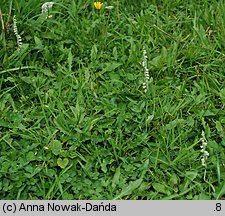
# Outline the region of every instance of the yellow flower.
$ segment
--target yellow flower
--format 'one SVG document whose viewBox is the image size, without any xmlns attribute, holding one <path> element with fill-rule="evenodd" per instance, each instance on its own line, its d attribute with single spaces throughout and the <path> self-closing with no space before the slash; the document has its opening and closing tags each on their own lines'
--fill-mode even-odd
<svg viewBox="0 0 225 216">
<path fill-rule="evenodd" d="M 103 4 L 104 3 L 98 2 L 94 2 L 94 5 L 97 10 L 100 10 L 102 8 Z"/>
</svg>

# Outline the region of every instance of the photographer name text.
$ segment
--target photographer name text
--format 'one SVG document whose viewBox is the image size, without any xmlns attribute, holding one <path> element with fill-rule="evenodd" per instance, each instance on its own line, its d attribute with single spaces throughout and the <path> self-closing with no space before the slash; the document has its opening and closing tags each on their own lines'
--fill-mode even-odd
<svg viewBox="0 0 225 216">
<path fill-rule="evenodd" d="M 5 213 L 9 213 L 9 212 L 13 213 L 20 212 L 59 212 L 83 212 L 81 211 L 88 212 L 113 212 L 117 211 L 116 205 L 114 205 L 110 203 L 106 203 L 102 202 L 99 204 L 92 204 L 91 202 L 87 202 L 83 204 L 78 203 L 70 204 L 57 204 L 53 202 L 44 204 L 28 204 L 24 202 L 23 202 L 19 204 L 13 203 L 4 203 L 3 206 L 3 212 Z"/>
</svg>

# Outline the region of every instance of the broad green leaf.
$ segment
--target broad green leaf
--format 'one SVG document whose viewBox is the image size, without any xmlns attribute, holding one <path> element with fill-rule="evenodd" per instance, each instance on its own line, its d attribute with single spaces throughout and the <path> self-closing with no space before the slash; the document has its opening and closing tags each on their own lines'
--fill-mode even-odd
<svg viewBox="0 0 225 216">
<path fill-rule="evenodd" d="M 118 82 L 119 79 L 120 81 L 120 77 L 119 73 L 115 72 L 111 72 L 110 74 L 109 72 L 110 79 Z"/>
<path fill-rule="evenodd" d="M 143 109 L 145 106 L 145 101 L 140 101 L 138 104 L 134 105 L 131 107 L 129 108 L 133 109 L 131 110 L 137 113 L 141 113 Z"/>
<path fill-rule="evenodd" d="M 187 171 L 185 175 L 189 180 L 193 181 L 197 176 L 198 172 L 196 171 Z"/>
<path fill-rule="evenodd" d="M 73 195 L 67 192 L 64 192 L 62 195 L 62 199 L 65 200 L 73 200 Z"/>
<path fill-rule="evenodd" d="M 148 124 L 153 120 L 154 116 L 154 113 L 153 115 L 149 115 L 146 120 L 147 125 Z"/>
<path fill-rule="evenodd" d="M 220 122 L 218 121 L 216 121 L 216 128 L 218 132 L 219 133 L 223 132 L 223 128 Z"/>
<path fill-rule="evenodd" d="M 103 161 L 101 164 L 101 169 L 105 174 L 107 171 L 107 162 L 104 158 Z"/>
<path fill-rule="evenodd" d="M 167 194 L 168 194 L 168 193 L 165 186 L 163 184 L 159 183 L 153 183 L 152 185 L 155 190 L 160 193 Z"/>
<path fill-rule="evenodd" d="M 132 81 L 136 79 L 135 75 L 131 73 L 126 73 L 126 76 L 129 81 Z"/>
<path fill-rule="evenodd" d="M 92 47 L 91 52 L 91 59 L 92 61 L 96 60 L 98 56 L 97 57 L 98 53 L 98 50 L 96 45 L 95 43 Z"/>
<path fill-rule="evenodd" d="M 63 169 L 67 166 L 69 161 L 68 158 L 63 158 L 65 159 L 59 158 L 58 157 L 57 162 L 58 166 Z"/>
<path fill-rule="evenodd" d="M 116 170 L 116 171 L 112 180 L 112 186 L 113 188 L 117 185 L 119 184 L 119 180 L 121 172 L 120 173 L 120 168 L 119 166 Z"/>
<path fill-rule="evenodd" d="M 35 156 L 34 152 L 31 151 L 27 153 L 26 158 L 28 161 L 32 161 L 35 160 Z"/>
<path fill-rule="evenodd" d="M 152 59 L 152 61 L 150 61 L 151 64 L 156 67 L 159 67 L 161 58 L 162 58 L 161 55 L 158 56 Z"/>
<path fill-rule="evenodd" d="M 142 168 L 143 172 L 142 172 L 141 176 L 143 179 L 146 173 L 148 169 L 149 171 L 149 159 L 147 159 L 143 164 Z"/>
<path fill-rule="evenodd" d="M 113 50 L 112 54 L 113 53 L 114 60 L 117 61 L 118 57 L 117 47 L 114 47 Z"/>
<path fill-rule="evenodd" d="M 179 184 L 178 183 L 178 179 L 177 175 L 173 173 L 170 177 L 170 180 L 169 181 L 172 186 Z"/>
<path fill-rule="evenodd" d="M 70 134 L 67 123 L 66 122 L 66 121 L 62 115 L 58 116 L 55 120 L 56 127 L 60 129 L 64 134 L 70 135 Z"/>
<path fill-rule="evenodd" d="M 36 36 L 34 36 L 35 46 L 36 44 L 35 48 L 37 49 L 41 49 L 44 48 L 44 47 L 41 40 Z"/>
<path fill-rule="evenodd" d="M 207 111 L 204 113 L 204 116 L 214 116 L 217 115 L 213 112 L 209 110 L 205 110 Z"/>
<path fill-rule="evenodd" d="M 28 76 L 29 77 L 23 76 L 21 76 L 20 79 L 25 82 L 29 84 L 32 84 L 33 83 L 33 79 L 32 78 Z"/>
<path fill-rule="evenodd" d="M 61 142 L 57 140 L 53 140 L 50 145 L 52 152 L 54 155 L 59 155 L 60 152 L 62 148 L 62 146 Z"/>
<path fill-rule="evenodd" d="M 117 68 L 122 65 L 121 63 L 113 62 L 111 63 L 107 63 L 105 64 L 106 66 L 104 69 L 105 72 L 112 71 L 116 69 Z"/>
<path fill-rule="evenodd" d="M 31 173 L 25 173 L 25 176 L 28 178 L 32 178 L 33 177 L 42 170 L 42 167 L 35 167 L 37 168 L 33 169 Z"/>
<path fill-rule="evenodd" d="M 42 72 L 46 75 L 50 77 L 55 77 L 55 74 L 52 73 L 51 70 L 46 68 L 47 69 L 42 69 Z"/>
<path fill-rule="evenodd" d="M 223 103 L 225 103 L 225 88 L 223 88 L 220 92 L 220 98 Z"/>
<path fill-rule="evenodd" d="M 132 182 L 130 182 L 130 184 L 122 190 L 122 192 L 115 198 L 113 199 L 117 199 L 122 198 L 122 197 L 130 194 L 136 189 L 140 186 L 143 180 L 144 179 L 139 179 L 137 180 L 136 180 Z"/>
<path fill-rule="evenodd" d="M 188 190 L 188 188 L 190 184 L 197 176 L 198 172 L 196 171 L 187 171 L 185 174 L 186 178 L 185 179 L 185 183 L 183 189 L 184 192 L 187 188 Z"/>
<path fill-rule="evenodd" d="M 214 197 L 215 195 L 216 200 L 223 198 L 222 197 L 225 193 L 225 182 L 223 182 L 223 184 L 222 182 L 218 188 L 217 187 L 215 194 L 214 192 Z"/>
</svg>

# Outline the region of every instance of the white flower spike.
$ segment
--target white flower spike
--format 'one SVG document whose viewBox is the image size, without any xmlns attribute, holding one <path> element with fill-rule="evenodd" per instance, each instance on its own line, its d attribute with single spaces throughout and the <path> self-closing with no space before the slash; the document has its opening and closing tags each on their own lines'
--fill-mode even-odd
<svg viewBox="0 0 225 216">
<path fill-rule="evenodd" d="M 142 66 L 144 70 L 145 79 L 143 83 L 143 87 L 145 94 L 148 90 L 148 82 L 150 79 L 149 71 L 147 67 L 147 53 L 145 49 L 144 48 L 143 53 Z"/>
<path fill-rule="evenodd" d="M 206 167 L 207 166 L 206 161 L 207 163 L 207 159 L 209 156 L 209 152 L 206 150 L 208 142 L 207 144 L 207 142 L 204 131 L 202 131 L 202 138 L 201 136 L 200 140 L 202 143 L 201 147 L 200 145 L 201 150 L 200 151 L 202 154 L 201 158 L 201 162 L 202 166 Z"/>
<path fill-rule="evenodd" d="M 49 12 L 49 10 L 53 7 L 54 3 L 55 2 L 47 2 L 43 4 L 41 8 L 42 8 L 42 14 L 47 14 L 48 14 L 48 15 L 46 15 L 46 19 L 49 18 L 53 17 L 51 16 L 53 15 L 49 15 Z"/>
<path fill-rule="evenodd" d="M 19 50 L 20 50 L 20 48 L 22 44 L 22 39 L 18 32 L 17 24 L 16 15 L 14 15 L 13 18 L 13 30 L 16 37 Z"/>
</svg>

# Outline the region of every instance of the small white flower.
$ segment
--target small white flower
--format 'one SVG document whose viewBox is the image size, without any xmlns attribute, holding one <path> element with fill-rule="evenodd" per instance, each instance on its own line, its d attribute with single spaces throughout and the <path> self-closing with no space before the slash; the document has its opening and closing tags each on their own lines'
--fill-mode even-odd
<svg viewBox="0 0 225 216">
<path fill-rule="evenodd" d="M 206 162 L 204 158 L 201 159 L 202 166 L 206 166 Z"/>
<path fill-rule="evenodd" d="M 209 156 L 208 150 L 207 152 L 206 150 L 203 152 L 204 156 L 207 156 L 205 157 Z"/>
<path fill-rule="evenodd" d="M 202 144 L 205 148 L 207 146 L 207 142 L 203 141 Z"/>
<path fill-rule="evenodd" d="M 106 6 L 105 9 L 110 10 L 111 10 L 115 7 L 113 6 Z"/>
</svg>

